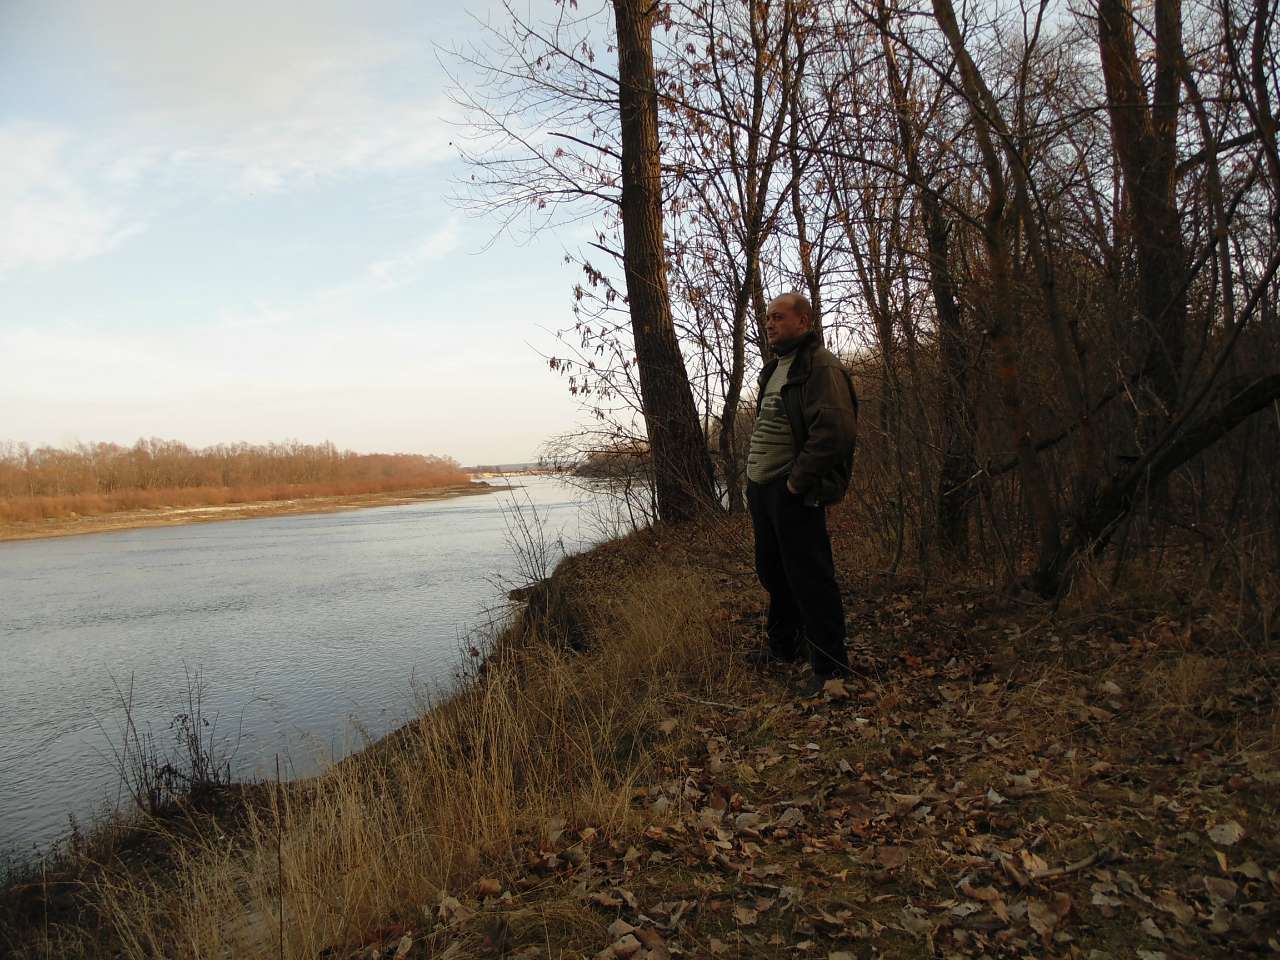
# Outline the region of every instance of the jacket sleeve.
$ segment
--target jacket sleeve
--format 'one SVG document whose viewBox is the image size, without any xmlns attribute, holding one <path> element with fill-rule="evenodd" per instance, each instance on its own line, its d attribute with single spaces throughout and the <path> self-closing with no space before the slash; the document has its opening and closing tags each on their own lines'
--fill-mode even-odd
<svg viewBox="0 0 1280 960">
<path fill-rule="evenodd" d="M 807 428 L 807 440 L 796 458 L 789 477 L 790 483 L 802 494 L 807 494 L 827 471 L 851 458 L 856 440 L 857 418 L 846 374 L 839 367 L 823 365 L 815 367 L 804 388 L 803 413 Z"/>
</svg>

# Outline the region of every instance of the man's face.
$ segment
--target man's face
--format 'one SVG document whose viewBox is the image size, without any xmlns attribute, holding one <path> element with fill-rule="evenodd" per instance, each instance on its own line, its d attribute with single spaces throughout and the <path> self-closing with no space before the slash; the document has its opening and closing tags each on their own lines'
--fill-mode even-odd
<svg viewBox="0 0 1280 960">
<path fill-rule="evenodd" d="M 773 300 L 768 307 L 765 326 L 767 339 L 772 347 L 781 343 L 799 337 L 808 331 L 810 324 L 808 319 L 800 315 L 795 309 L 791 297 L 781 296 Z"/>
</svg>

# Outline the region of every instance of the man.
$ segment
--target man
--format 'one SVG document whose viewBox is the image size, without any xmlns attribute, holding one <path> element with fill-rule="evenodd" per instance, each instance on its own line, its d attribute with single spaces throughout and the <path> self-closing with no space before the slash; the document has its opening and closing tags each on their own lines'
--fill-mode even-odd
<svg viewBox="0 0 1280 960">
<path fill-rule="evenodd" d="M 756 572 L 769 597 L 766 648 L 748 655 L 756 666 L 796 661 L 808 656 L 814 676 L 805 691 L 808 696 L 820 695 L 826 682 L 851 673 L 845 646 L 845 621 L 826 523 L 826 506 L 843 498 L 849 484 L 856 435 L 857 401 L 851 380 L 837 358 L 818 342 L 809 301 L 798 293 L 777 296 L 767 307 L 766 336 L 776 356 L 766 364 L 759 378 L 759 402 L 747 460 L 747 499 L 754 531 Z"/>
</svg>

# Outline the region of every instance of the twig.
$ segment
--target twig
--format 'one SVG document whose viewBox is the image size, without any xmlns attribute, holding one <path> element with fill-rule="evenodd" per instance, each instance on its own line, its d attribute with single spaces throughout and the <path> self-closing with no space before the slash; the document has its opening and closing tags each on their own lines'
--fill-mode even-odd
<svg viewBox="0 0 1280 960">
<path fill-rule="evenodd" d="M 1111 858 L 1111 852 L 1109 848 L 1103 848 L 1080 860 L 1061 867 L 1048 868 L 1044 870 L 1027 872 L 1027 879 L 1033 882 L 1038 882 L 1058 878 L 1082 871 Z"/>
<path fill-rule="evenodd" d="M 746 711 L 746 707 L 738 705 L 696 698 L 684 693 L 675 693 L 673 696 L 701 705 L 725 709 L 737 712 Z"/>
</svg>

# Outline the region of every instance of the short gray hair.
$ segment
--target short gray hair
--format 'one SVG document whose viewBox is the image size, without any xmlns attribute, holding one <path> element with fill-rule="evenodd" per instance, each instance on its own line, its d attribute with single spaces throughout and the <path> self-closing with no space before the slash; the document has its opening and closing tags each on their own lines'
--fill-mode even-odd
<svg viewBox="0 0 1280 960">
<path fill-rule="evenodd" d="M 811 304 L 807 297 L 798 291 L 790 291 L 779 295 L 778 299 L 788 298 L 790 308 L 802 318 L 812 324 L 814 317 L 814 312 Z"/>
</svg>

